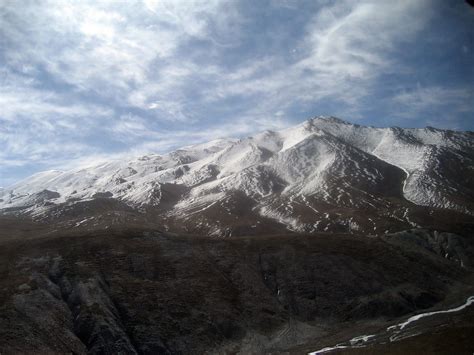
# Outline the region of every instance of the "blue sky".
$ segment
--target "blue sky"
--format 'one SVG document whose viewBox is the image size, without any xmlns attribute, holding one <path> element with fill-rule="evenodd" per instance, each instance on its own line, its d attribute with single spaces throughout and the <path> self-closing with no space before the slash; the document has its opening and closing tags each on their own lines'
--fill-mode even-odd
<svg viewBox="0 0 474 355">
<path fill-rule="evenodd" d="M 333 115 L 352 122 L 379 126 L 423 127 L 428 125 L 441 128 L 474 130 L 474 9 L 461 0 L 355 1 L 287 1 L 148 0 L 138 1 L 25 1 L 5 0 L 0 3 L 0 185 L 6 186 L 37 171 L 56 168 L 67 168 L 107 159 L 119 159 L 150 152 L 164 152 L 180 146 L 228 136 L 245 136 L 261 130 L 283 128 L 317 115 Z"/>
</svg>

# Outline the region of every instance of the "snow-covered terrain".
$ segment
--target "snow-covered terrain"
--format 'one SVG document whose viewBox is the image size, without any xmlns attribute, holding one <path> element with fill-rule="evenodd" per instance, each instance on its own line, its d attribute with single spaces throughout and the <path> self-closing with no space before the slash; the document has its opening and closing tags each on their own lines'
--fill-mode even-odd
<svg viewBox="0 0 474 355">
<path fill-rule="evenodd" d="M 405 321 L 401 323 L 388 327 L 385 332 L 379 334 L 363 335 L 355 337 L 346 342 L 308 353 L 308 355 L 318 355 L 332 352 L 339 349 L 363 348 L 371 343 L 373 344 L 385 342 L 395 342 L 404 339 L 422 334 L 421 332 L 415 332 L 407 331 L 403 332 L 403 330 L 413 323 L 415 323 L 423 318 L 452 313 L 457 313 L 474 304 L 474 295 L 467 298 L 465 303 L 457 307 L 444 310 L 422 313 L 412 316 Z"/>
<path fill-rule="evenodd" d="M 330 231 L 336 227 L 352 230 L 372 228 L 376 232 L 377 225 L 369 228 L 371 218 L 354 215 L 353 210 L 369 209 L 376 210 L 415 205 L 449 209 L 469 214 L 473 214 L 474 188 L 474 141 L 472 132 L 456 132 L 428 128 L 422 129 L 376 128 L 351 124 L 332 117 L 316 117 L 296 126 L 279 131 L 268 131 L 243 139 L 222 139 L 183 148 L 164 155 L 147 155 L 128 161 L 113 161 L 86 168 L 63 171 L 56 170 L 41 172 L 0 191 L 0 208 L 6 211 L 13 211 L 40 216 L 58 204 L 71 205 L 80 201 L 90 201 L 100 198 L 115 198 L 138 210 L 154 207 L 164 216 L 207 226 L 217 234 L 222 233 L 222 226 L 231 222 L 218 221 L 220 215 L 233 220 L 242 216 L 238 204 L 249 204 L 253 213 L 247 222 L 254 225 L 262 219 L 271 220 L 297 231 Z M 403 221 L 408 218 L 404 213 L 393 212 L 387 212 L 385 217 Z M 242 201 L 236 204 L 236 193 Z"/>
</svg>

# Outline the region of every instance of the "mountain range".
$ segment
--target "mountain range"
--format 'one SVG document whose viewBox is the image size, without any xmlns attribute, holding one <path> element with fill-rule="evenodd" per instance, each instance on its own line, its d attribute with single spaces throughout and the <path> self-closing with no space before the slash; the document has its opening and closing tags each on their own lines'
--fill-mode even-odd
<svg viewBox="0 0 474 355">
<path fill-rule="evenodd" d="M 471 222 L 474 211 L 474 133 L 427 128 L 415 129 L 367 127 L 349 123 L 334 117 L 316 117 L 293 127 L 278 131 L 267 131 L 242 139 L 219 139 L 207 143 L 189 146 L 162 155 L 150 154 L 128 161 L 111 161 L 92 166 L 65 171 L 54 170 L 38 173 L 0 191 L 0 208 L 3 213 L 33 216 L 37 220 L 62 220 L 68 229 L 98 225 L 104 226 L 137 222 L 150 223 L 169 231 L 218 236 L 269 234 L 287 232 L 307 233 L 330 232 L 382 234 L 419 226 L 433 226 L 444 229 Z"/>
</svg>

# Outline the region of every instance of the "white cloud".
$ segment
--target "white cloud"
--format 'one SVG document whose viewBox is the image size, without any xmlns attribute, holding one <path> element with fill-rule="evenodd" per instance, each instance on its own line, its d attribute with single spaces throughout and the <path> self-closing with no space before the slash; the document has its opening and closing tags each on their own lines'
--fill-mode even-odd
<svg viewBox="0 0 474 355">
<path fill-rule="evenodd" d="M 0 105 L 2 109 L 0 120 L 8 121 L 17 123 L 21 120 L 36 121 L 37 123 L 42 122 L 46 125 L 49 124 L 55 124 L 66 127 L 76 127 L 74 120 L 80 117 L 93 117 L 97 120 L 99 117 L 110 116 L 113 110 L 92 104 L 70 104 L 64 101 L 60 96 L 53 92 L 42 91 L 35 89 L 26 87 L 21 89 L 5 86 L 0 89 Z"/>
<path fill-rule="evenodd" d="M 423 87 L 419 86 L 414 90 L 402 92 L 394 96 L 392 100 L 396 103 L 404 105 L 414 109 L 420 110 L 429 107 L 447 105 L 445 104 L 460 102 L 464 102 L 472 96 L 472 91 L 470 92 L 466 89 L 459 89 L 445 88 L 437 86 L 431 87 Z"/>
<path fill-rule="evenodd" d="M 152 12 L 162 20 L 181 30 L 190 36 L 201 37 L 207 37 L 208 33 L 208 17 L 214 17 L 220 14 L 221 1 L 211 0 L 189 0 L 185 1 L 163 0 L 144 0 L 145 7 Z"/>
<path fill-rule="evenodd" d="M 0 88 L 0 105 L 2 109 L 0 113 L 0 162 L 3 169 L 9 169 L 16 166 L 25 166 L 32 163 L 49 165 L 52 161 L 66 157 L 71 158 L 83 154 L 87 154 L 95 150 L 84 139 L 113 117 L 113 110 L 100 105 L 78 101 L 71 103 L 71 98 L 55 91 L 37 88 L 38 82 L 20 75 L 2 71 L 3 79 Z"/>
<path fill-rule="evenodd" d="M 347 106 L 350 111 L 359 104 L 360 100 L 370 95 L 376 80 L 383 74 L 403 72 L 407 70 L 394 59 L 393 51 L 399 43 L 412 41 L 430 18 L 430 7 L 428 1 L 420 1 L 372 1 L 368 2 L 350 1 L 337 2 L 325 7 L 315 14 L 306 28 L 306 35 L 297 45 L 299 55 L 291 64 L 279 57 L 266 57 L 243 65 L 233 72 L 222 71 L 214 77 L 215 85 L 207 89 L 208 100 L 217 101 L 228 96 L 259 97 L 259 108 L 267 112 L 282 110 L 295 103 L 316 102 L 329 99 Z"/>
<path fill-rule="evenodd" d="M 73 86 L 82 91 L 93 92 L 108 99 L 127 101 L 131 92 L 153 87 L 157 79 L 169 74 L 169 70 L 161 73 L 162 64 L 174 55 L 178 47 L 191 36 L 206 37 L 209 18 L 216 15 L 221 3 L 214 1 L 151 1 L 131 3 L 120 2 L 70 1 L 51 1 L 43 3 L 11 3 L 3 17 L 2 29 L 7 40 L 12 47 L 5 51 L 6 60 L 9 66 L 16 69 L 29 65 L 41 66 L 58 79 Z M 133 97 L 129 102 L 134 104 Z"/>
<path fill-rule="evenodd" d="M 410 41 L 417 32 L 422 29 L 429 15 L 429 3 L 425 1 L 406 1 L 378 1 L 362 3 L 363 2 L 346 1 L 338 2 L 321 10 L 315 17 L 309 27 L 309 34 L 306 43 L 311 48 L 310 55 L 298 64 L 307 69 L 312 69 L 318 72 L 339 77 L 343 77 L 366 79 L 378 74 L 380 69 L 391 70 L 390 65 L 397 64 L 390 57 L 390 51 L 398 41 Z"/>
<path fill-rule="evenodd" d="M 424 119 L 426 123 L 440 127 L 446 127 L 457 128 L 456 118 L 458 113 L 465 113 L 472 112 L 472 102 L 474 102 L 474 88 L 456 88 L 433 86 L 423 87 L 418 85 L 416 89 L 407 91 L 402 91 L 390 98 L 388 104 L 393 107 L 393 116 L 405 119 L 416 120 Z"/>
</svg>

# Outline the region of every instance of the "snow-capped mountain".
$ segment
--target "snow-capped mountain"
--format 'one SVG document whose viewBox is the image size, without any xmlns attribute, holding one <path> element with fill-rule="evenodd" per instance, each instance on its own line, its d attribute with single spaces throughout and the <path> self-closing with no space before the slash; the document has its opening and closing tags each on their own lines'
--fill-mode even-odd
<svg viewBox="0 0 474 355">
<path fill-rule="evenodd" d="M 316 117 L 296 126 L 279 131 L 268 131 L 243 139 L 222 139 L 183 148 L 164 155 L 146 155 L 127 162 L 115 161 L 95 166 L 67 171 L 48 171 L 36 174 L 0 192 L 0 207 L 4 213 L 30 214 L 39 218 L 65 217 L 81 219 L 74 224 L 85 225 L 94 219 L 91 206 L 105 200 L 112 200 L 139 216 L 162 223 L 166 228 L 218 235 L 268 233 L 285 229 L 302 232 L 331 231 L 354 232 L 358 231 L 387 232 L 418 224 L 430 218 L 435 220 L 441 212 L 454 214 L 462 219 L 474 214 L 474 136 L 473 132 L 456 132 L 432 128 L 412 129 L 366 127 L 348 123 L 333 117 Z M 103 210 L 116 209 L 108 204 Z"/>
</svg>

